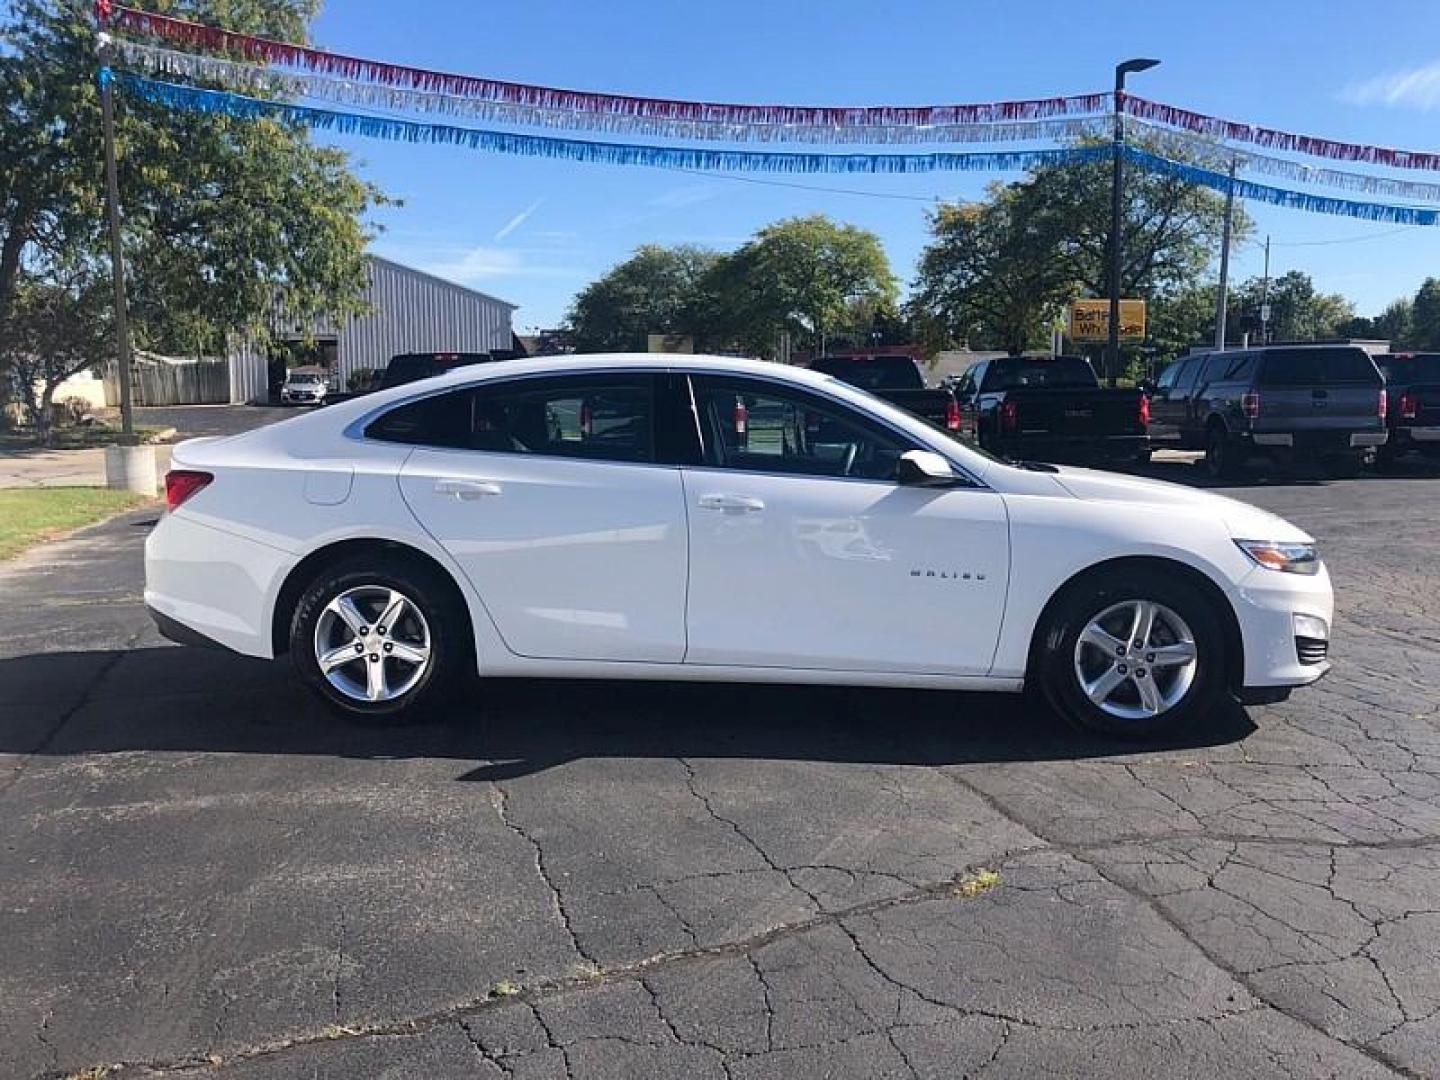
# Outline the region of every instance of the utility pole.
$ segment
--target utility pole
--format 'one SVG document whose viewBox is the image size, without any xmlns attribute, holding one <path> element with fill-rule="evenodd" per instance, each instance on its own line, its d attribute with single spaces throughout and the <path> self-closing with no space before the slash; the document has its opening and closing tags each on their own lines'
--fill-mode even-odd
<svg viewBox="0 0 1440 1080">
<path fill-rule="evenodd" d="M 1268 326 L 1270 319 L 1270 307 L 1268 301 L 1268 294 L 1270 259 L 1270 238 L 1268 234 L 1265 241 L 1264 256 L 1264 268 L 1262 280 L 1262 290 L 1260 316 L 1261 324 L 1261 345 L 1269 344 Z"/>
<path fill-rule="evenodd" d="M 1118 64 L 1115 69 L 1113 104 L 1114 124 L 1112 148 L 1112 207 L 1108 257 L 1108 282 L 1109 318 L 1106 360 L 1110 385 L 1114 387 L 1120 368 L 1120 305 L 1123 211 L 1123 154 L 1125 142 L 1123 105 L 1126 74 L 1147 70 L 1157 65 L 1158 59 L 1134 58 Z"/>
<path fill-rule="evenodd" d="M 105 171 L 112 268 L 117 365 L 122 432 L 127 441 L 134 438 L 134 429 L 131 386 L 131 348 L 128 330 L 121 222 L 115 140 L 113 77 L 110 64 L 112 50 L 110 35 L 102 31 L 98 36 Z"/>
<path fill-rule="evenodd" d="M 1225 347 L 1226 335 L 1228 275 L 1235 193 L 1234 181 L 1237 167 L 1238 157 L 1232 156 L 1229 172 L 1223 228 L 1216 316 L 1215 349 L 1222 352 Z"/>
</svg>

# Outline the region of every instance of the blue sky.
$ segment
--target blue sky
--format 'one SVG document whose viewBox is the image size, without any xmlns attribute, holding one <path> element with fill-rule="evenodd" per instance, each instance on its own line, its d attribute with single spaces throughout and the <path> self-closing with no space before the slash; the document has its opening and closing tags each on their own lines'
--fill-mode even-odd
<svg viewBox="0 0 1440 1080">
<path fill-rule="evenodd" d="M 1132 78 L 1133 92 L 1205 112 L 1304 133 L 1416 149 L 1440 150 L 1440 0 L 1309 0 L 1303 4 L 1225 0 L 1067 3 L 906 0 L 732 0 L 711 4 L 682 0 L 529 0 L 506 4 L 453 0 L 332 0 L 314 28 L 322 47 L 408 64 L 574 88 L 708 100 L 832 104 L 973 102 L 1107 89 L 1116 60 L 1144 54 L 1162 59 L 1161 67 Z M 661 170 L 494 156 L 469 150 L 336 138 L 359 159 L 363 174 L 405 203 L 378 216 L 386 228 L 377 251 L 518 303 L 517 330 L 555 325 L 577 290 L 642 243 L 695 243 L 728 249 L 779 217 L 819 212 L 877 231 L 902 282 L 909 282 L 925 236 L 926 199 L 976 197 L 993 176 L 786 177 L 784 183 L 863 190 L 855 195 Z M 1440 271 L 1440 228 L 1410 228 L 1251 204 L 1257 237 L 1232 258 L 1236 279 L 1260 273 L 1262 237 L 1272 235 L 1272 273 L 1306 269 L 1323 289 L 1344 292 L 1368 315 Z M 1440 182 L 1435 173 L 1408 177 Z"/>
</svg>

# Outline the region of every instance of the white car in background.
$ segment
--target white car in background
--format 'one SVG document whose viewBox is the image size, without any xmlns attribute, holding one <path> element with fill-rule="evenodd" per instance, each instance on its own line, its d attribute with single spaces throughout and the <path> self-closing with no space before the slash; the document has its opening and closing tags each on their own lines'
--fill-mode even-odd
<svg viewBox="0 0 1440 1080">
<path fill-rule="evenodd" d="M 146 542 L 146 602 L 166 635 L 268 658 L 288 653 L 301 678 L 332 706 L 359 715 L 421 710 L 448 692 L 484 693 L 472 676 L 738 680 L 1017 691 L 1033 683 L 1065 717 L 1091 730 L 1139 738 L 1208 714 L 1227 696 L 1252 704 L 1277 701 L 1326 673 L 1333 591 L 1311 536 L 1263 510 L 1186 487 L 1081 469 L 1013 465 L 994 459 L 864 392 L 822 375 L 762 362 L 688 356 L 597 355 L 469 367 L 237 436 L 181 443 L 166 483 L 169 509 Z"/>
<path fill-rule="evenodd" d="M 319 405 L 323 404 L 329 391 L 329 377 L 325 369 L 318 368 L 296 368 L 288 370 L 280 392 L 281 404 L 300 404 Z"/>
</svg>

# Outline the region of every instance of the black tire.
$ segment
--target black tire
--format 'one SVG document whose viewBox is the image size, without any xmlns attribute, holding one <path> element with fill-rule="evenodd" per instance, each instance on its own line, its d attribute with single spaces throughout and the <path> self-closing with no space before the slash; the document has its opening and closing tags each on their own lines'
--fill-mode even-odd
<svg viewBox="0 0 1440 1080">
<path fill-rule="evenodd" d="M 1215 426 L 1207 430 L 1204 464 L 1210 478 L 1220 480 L 1236 479 L 1240 474 L 1240 463 L 1235 444 L 1223 427 Z"/>
<path fill-rule="evenodd" d="M 441 704 L 460 686 L 467 671 L 474 669 L 474 654 L 468 627 L 468 616 L 451 583 L 443 579 L 437 571 L 415 560 L 357 555 L 322 571 L 304 590 L 292 616 L 289 638 L 290 658 L 301 680 L 331 709 L 347 717 L 374 720 L 419 719 L 430 706 Z M 417 609 L 428 632 L 429 658 L 423 666 L 379 658 L 382 670 L 399 671 L 397 682 L 403 684 L 414 673 L 413 684 L 391 699 L 376 701 L 360 700 L 339 688 L 322 672 L 317 657 L 316 631 L 330 602 L 352 590 L 361 590 L 361 603 L 370 589 L 400 592 Z M 369 673 L 366 664 L 376 662 L 383 644 L 342 671 L 343 681 L 358 684 L 360 675 Z M 376 625 L 366 629 L 394 636 L 401 629 Z M 410 615 L 410 626 L 420 626 Z"/>
<path fill-rule="evenodd" d="M 1227 681 L 1226 635 L 1212 599 L 1182 576 L 1147 570 L 1124 572 L 1116 570 L 1085 577 L 1071 587 L 1051 606 L 1041 631 L 1031 666 L 1051 707 L 1072 724 L 1086 731 L 1126 739 L 1139 740 L 1172 734 L 1213 713 L 1224 697 Z M 1154 715 L 1135 718 L 1119 718 L 1094 703 L 1083 690 L 1076 667 L 1077 641 L 1089 623 L 1108 608 L 1129 601 L 1151 601 L 1171 610 L 1189 626 L 1195 646 L 1195 669 L 1187 690 L 1170 707 Z"/>
</svg>

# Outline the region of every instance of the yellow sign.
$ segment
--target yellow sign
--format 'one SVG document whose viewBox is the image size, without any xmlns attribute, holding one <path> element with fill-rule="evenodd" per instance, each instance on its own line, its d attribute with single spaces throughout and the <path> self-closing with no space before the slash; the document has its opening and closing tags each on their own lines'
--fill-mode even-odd
<svg viewBox="0 0 1440 1080">
<path fill-rule="evenodd" d="M 690 336 L 652 333 L 647 335 L 647 351 L 651 353 L 680 353 L 689 354 L 694 352 L 693 340 Z"/>
<path fill-rule="evenodd" d="M 1109 301 L 1105 299 L 1080 299 L 1072 302 L 1070 311 L 1069 336 L 1075 342 L 1091 342 L 1108 340 L 1109 320 Z M 1139 341 L 1144 339 L 1146 330 L 1146 302 L 1139 299 L 1123 299 L 1119 301 L 1120 313 L 1120 331 L 1119 336 L 1122 341 Z"/>
</svg>

